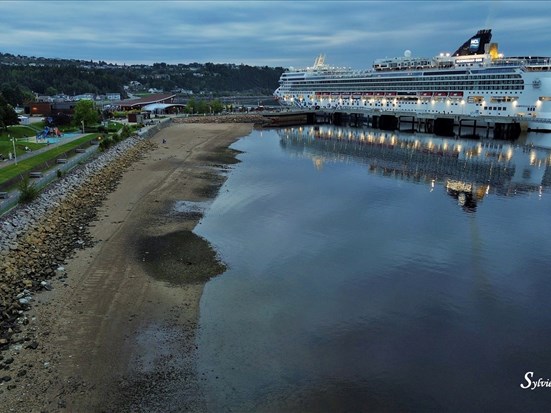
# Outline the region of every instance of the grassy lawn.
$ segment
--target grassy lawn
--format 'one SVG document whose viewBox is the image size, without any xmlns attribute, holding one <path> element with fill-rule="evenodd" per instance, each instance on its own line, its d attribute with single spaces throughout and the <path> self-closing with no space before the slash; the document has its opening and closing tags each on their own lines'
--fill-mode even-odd
<svg viewBox="0 0 551 413">
<path fill-rule="evenodd" d="M 39 133 L 43 131 L 45 127 L 45 122 L 37 122 L 26 125 L 17 125 L 9 126 L 7 131 L 5 130 L 0 130 L 0 154 L 7 159 L 10 152 L 13 154 L 14 147 L 11 138 L 16 138 L 16 144 L 15 146 L 17 155 L 20 156 L 26 153 L 25 147 L 35 150 L 46 145 L 46 143 L 30 143 L 25 141 L 25 138 L 30 137 L 34 137 Z M 80 129 L 73 126 L 68 125 L 59 127 L 60 132 L 62 133 L 80 132 Z M 115 132 L 122 128 L 122 124 L 111 120 L 108 125 L 108 132 Z M 90 132 L 94 132 L 98 128 L 92 128 Z"/>
<path fill-rule="evenodd" d="M 123 124 L 121 123 L 116 121 L 110 120 L 108 123 L 107 128 L 110 133 L 116 132 L 123 128 Z"/>
<path fill-rule="evenodd" d="M 94 134 L 90 134 L 78 139 L 56 147 L 32 157 L 21 161 L 16 165 L 10 165 L 0 169 L 0 182 L 3 182 L 24 173 L 32 170 L 37 166 L 48 160 L 54 159 L 58 156 L 70 150 L 94 139 L 101 135 L 96 133 Z"/>
<path fill-rule="evenodd" d="M 14 125 L 8 127 L 8 132 L 4 131 L 0 132 L 0 137 L 3 137 L 10 133 L 10 136 L 14 136 L 19 139 L 20 138 L 28 136 L 34 136 L 38 133 L 45 127 L 43 122 L 36 123 L 27 125 Z"/>
<path fill-rule="evenodd" d="M 2 129 L 0 132 L 0 153 L 6 158 L 8 158 L 8 153 L 13 151 L 13 143 L 10 138 L 16 138 L 16 151 L 17 155 L 21 155 L 25 153 L 25 148 L 26 146 L 33 150 L 37 149 L 45 145 L 43 144 L 30 143 L 23 141 L 17 141 L 29 137 L 34 137 L 43 127 L 43 123 L 37 123 L 30 125 L 19 125 L 9 126 L 7 131 Z"/>
<path fill-rule="evenodd" d="M 31 150 L 35 150 L 44 146 L 44 144 L 40 144 L 23 142 L 16 142 L 16 152 L 18 156 L 22 155 L 22 154 L 26 153 L 25 146 L 29 147 Z M 10 151 L 13 155 L 13 142 L 6 140 L 0 140 L 0 153 L 4 158 L 8 159 L 8 154 Z"/>
</svg>

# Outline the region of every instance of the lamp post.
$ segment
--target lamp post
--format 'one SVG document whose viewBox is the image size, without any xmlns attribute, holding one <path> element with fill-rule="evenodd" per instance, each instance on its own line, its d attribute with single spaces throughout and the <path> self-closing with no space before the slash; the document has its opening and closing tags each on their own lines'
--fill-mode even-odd
<svg viewBox="0 0 551 413">
<path fill-rule="evenodd" d="M 12 138 L 14 153 L 15 165 L 17 165 L 17 159 L 16 150 L 15 141 L 15 137 Z M 8 133 L 8 140 L 10 140 L 10 135 Z"/>
</svg>

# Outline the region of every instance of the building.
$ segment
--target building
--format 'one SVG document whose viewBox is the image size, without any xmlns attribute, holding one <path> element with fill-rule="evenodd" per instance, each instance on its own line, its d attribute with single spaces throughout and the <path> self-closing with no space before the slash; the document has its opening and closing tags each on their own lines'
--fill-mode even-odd
<svg viewBox="0 0 551 413">
<path fill-rule="evenodd" d="M 86 94 L 75 95 L 73 98 L 73 100 L 94 100 L 95 95 L 91 93 L 84 93 Z"/>
<path fill-rule="evenodd" d="M 52 106 L 53 104 L 49 102 L 34 102 L 29 104 L 30 105 L 25 107 L 25 114 L 27 114 L 31 116 L 50 116 L 52 113 Z"/>
<path fill-rule="evenodd" d="M 141 110 L 144 106 L 154 104 L 173 104 L 176 94 L 168 93 L 160 93 L 158 94 L 153 94 L 149 96 L 143 98 L 137 99 L 129 99 L 121 101 L 118 104 L 122 110 Z"/>
<path fill-rule="evenodd" d="M 24 113 L 31 116 L 41 116 L 46 117 L 63 113 L 67 115 L 72 115 L 77 102 L 71 101 L 66 101 L 62 102 L 34 102 L 29 104 L 29 106 L 25 106 Z"/>
<path fill-rule="evenodd" d="M 153 103 L 142 107 L 142 113 L 145 112 L 156 115 L 161 114 L 176 114 L 180 113 L 184 111 L 186 106 L 185 104 L 177 103 L 170 104 L 160 103 Z"/>
</svg>

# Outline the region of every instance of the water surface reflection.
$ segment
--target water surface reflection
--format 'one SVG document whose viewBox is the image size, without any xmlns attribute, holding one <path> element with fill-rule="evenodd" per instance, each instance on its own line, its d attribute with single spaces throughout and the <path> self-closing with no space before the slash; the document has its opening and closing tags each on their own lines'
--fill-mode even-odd
<svg viewBox="0 0 551 413">
<path fill-rule="evenodd" d="M 234 145 L 244 153 L 196 231 L 213 243 L 230 269 L 206 285 L 201 304 L 198 366 L 205 379 L 204 389 L 210 411 L 479 411 L 544 410 L 551 401 L 551 389 L 522 390 L 526 371 L 535 371 L 535 377 L 551 377 L 551 311 L 548 271 L 551 266 L 550 242 L 549 151 L 535 143 L 481 142 L 364 130 L 319 127 L 256 131 Z"/>
<path fill-rule="evenodd" d="M 370 129 L 352 128 L 338 128 L 330 125 L 278 129 L 283 149 L 290 153 L 310 158 L 318 170 L 327 162 L 345 162 L 352 161 L 368 165 L 371 172 L 399 179 L 428 183 L 433 188 L 438 184 L 442 184 L 450 195 L 456 198 L 470 210 L 490 192 L 499 195 L 513 195 L 518 193 L 535 192 L 541 193 L 544 186 L 549 186 L 551 182 L 549 167 L 551 163 L 551 141 L 546 134 L 530 133 L 517 142 L 490 140 L 485 141 L 436 137 L 436 135 L 396 133 Z"/>
</svg>

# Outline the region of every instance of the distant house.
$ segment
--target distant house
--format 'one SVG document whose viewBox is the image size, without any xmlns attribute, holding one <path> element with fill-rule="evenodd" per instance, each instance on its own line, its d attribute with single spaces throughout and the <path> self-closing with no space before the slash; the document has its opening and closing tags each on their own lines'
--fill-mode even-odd
<svg viewBox="0 0 551 413">
<path fill-rule="evenodd" d="M 69 98 L 66 96 L 60 95 L 57 95 L 53 96 L 53 102 L 63 102 L 68 100 Z"/>
<path fill-rule="evenodd" d="M 78 102 L 70 101 L 66 101 L 64 102 L 55 102 L 52 106 L 52 114 L 59 114 L 63 113 L 64 114 L 71 115 L 74 113 L 74 109 L 77 103 Z"/>
<path fill-rule="evenodd" d="M 119 93 L 107 93 L 106 96 L 107 100 L 113 101 L 117 101 L 121 100 L 121 94 Z"/>
<path fill-rule="evenodd" d="M 81 100 L 94 100 L 95 95 L 91 93 L 87 93 L 85 94 L 75 95 L 72 99 L 76 101 Z"/>
<path fill-rule="evenodd" d="M 143 88 L 142 84 L 138 81 L 130 81 L 129 85 L 124 87 L 126 91 L 127 90 L 142 90 Z"/>
<path fill-rule="evenodd" d="M 193 91 L 188 89 L 177 88 L 172 90 L 173 93 L 178 93 L 186 95 L 193 95 Z"/>
<path fill-rule="evenodd" d="M 151 114 L 143 112 L 141 113 L 129 113 L 127 119 L 128 117 L 128 122 L 133 123 L 143 123 L 145 119 L 149 119 Z"/>
</svg>

